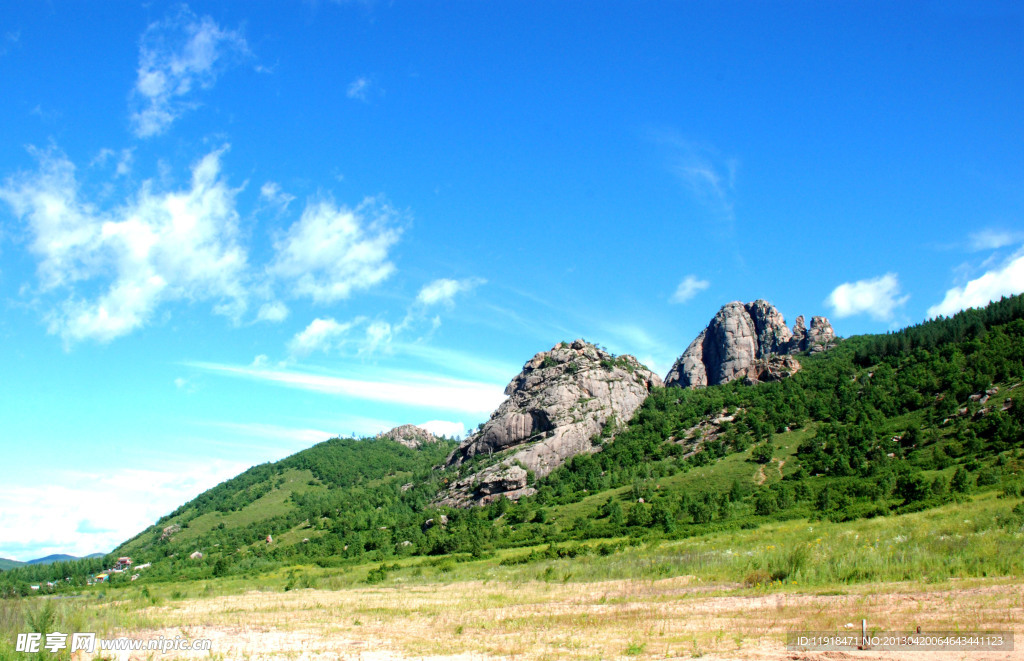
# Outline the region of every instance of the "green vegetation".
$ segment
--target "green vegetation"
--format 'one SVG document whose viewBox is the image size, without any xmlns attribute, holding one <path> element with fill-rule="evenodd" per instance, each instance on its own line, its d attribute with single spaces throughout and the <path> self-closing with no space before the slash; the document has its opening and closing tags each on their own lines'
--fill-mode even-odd
<svg viewBox="0 0 1024 661">
<path fill-rule="evenodd" d="M 289 590 L 323 583 L 353 585 L 459 576 L 500 577 L 499 570 L 544 581 L 691 574 L 752 585 L 792 580 L 814 584 L 961 576 L 1020 575 L 1024 518 L 1024 407 L 1017 402 L 1024 387 L 1024 298 L 1015 298 L 887 335 L 852 337 L 828 352 L 800 358 L 804 368 L 785 380 L 750 387 L 738 382 L 699 390 L 657 389 L 618 434 L 614 423 L 595 441 L 601 452 L 578 455 L 538 483 L 536 496 L 463 510 L 434 506 L 439 491 L 489 458 L 479 457 L 457 469 L 439 469 L 456 444 L 449 440 L 412 450 L 388 439 L 332 439 L 277 463 L 256 466 L 182 506 L 114 552 L 151 565 L 133 585 L 127 575 L 115 575 L 104 589 L 128 590 L 187 581 L 269 581 Z M 27 596 L 30 584 L 54 581 L 53 591 L 80 590 L 90 575 L 110 565 L 111 558 L 10 569 L 0 574 L 0 593 Z"/>
</svg>

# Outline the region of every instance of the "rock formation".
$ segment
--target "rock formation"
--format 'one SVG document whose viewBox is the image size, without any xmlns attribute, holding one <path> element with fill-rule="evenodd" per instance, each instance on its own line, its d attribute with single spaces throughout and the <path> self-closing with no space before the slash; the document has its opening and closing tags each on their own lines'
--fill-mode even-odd
<svg viewBox="0 0 1024 661">
<path fill-rule="evenodd" d="M 731 302 L 722 307 L 709 324 L 689 346 L 676 362 L 665 379 L 665 384 L 686 387 L 698 387 L 725 383 L 741 377 L 750 382 L 774 380 L 787 376 L 800 369 L 800 364 L 790 355 L 800 352 L 816 353 L 835 346 L 836 338 L 830 323 L 825 317 L 816 316 L 812 318 L 810 330 L 805 328 L 803 316 L 798 317 L 792 331 L 788 329 L 782 316 L 775 307 L 762 299 L 751 303 Z"/>
<path fill-rule="evenodd" d="M 394 428 L 387 432 L 382 432 L 377 435 L 377 438 L 388 438 L 397 442 L 411 449 L 415 449 L 426 443 L 436 443 L 439 439 L 430 432 L 420 427 L 411 424 L 407 424 Z"/>
<path fill-rule="evenodd" d="M 527 482 L 530 471 L 538 478 L 545 476 L 574 455 L 599 449 L 594 439 L 598 439 L 607 423 L 618 425 L 628 421 L 646 398 L 653 387 L 662 385 L 661 379 L 631 356 L 614 356 L 581 339 L 570 343 L 561 343 L 549 351 L 539 353 L 524 365 L 522 372 L 511 381 L 505 391 L 507 398 L 480 430 L 465 440 L 449 458 L 449 465 L 460 465 L 478 455 L 499 456 L 498 461 L 454 483 L 439 503 L 460 506 L 475 502 L 488 503 L 501 496 L 515 499 L 535 492 Z"/>
<path fill-rule="evenodd" d="M 807 335 L 806 340 L 800 348 L 801 351 L 806 351 L 810 353 L 817 353 L 826 350 L 835 346 L 837 339 L 829 320 L 823 316 L 814 316 L 811 321 L 811 325 Z"/>
</svg>

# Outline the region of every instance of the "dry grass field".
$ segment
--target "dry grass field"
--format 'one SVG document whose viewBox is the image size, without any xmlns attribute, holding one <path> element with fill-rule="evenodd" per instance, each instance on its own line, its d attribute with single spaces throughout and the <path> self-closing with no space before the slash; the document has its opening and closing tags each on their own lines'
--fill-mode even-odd
<svg viewBox="0 0 1024 661">
<path fill-rule="evenodd" d="M 353 659 L 374 660 L 421 659 L 641 659 L 668 658 L 751 659 L 1024 659 L 1024 643 L 1014 653 L 968 653 L 786 652 L 785 632 L 799 630 L 859 630 L 861 617 L 877 630 L 1013 630 L 1024 634 L 1024 586 L 1016 579 L 967 579 L 936 584 L 904 583 L 862 585 L 839 590 L 798 590 L 794 586 L 759 588 L 703 583 L 691 576 L 656 580 L 625 580 L 584 583 L 525 582 L 518 584 L 476 581 L 331 590 L 308 589 L 283 592 L 252 591 L 235 595 L 189 598 L 151 606 L 138 615 L 146 627 L 122 632 L 129 636 L 211 638 L 211 652 L 122 656 L 116 658 L 290 659 L 303 660 Z"/>
</svg>

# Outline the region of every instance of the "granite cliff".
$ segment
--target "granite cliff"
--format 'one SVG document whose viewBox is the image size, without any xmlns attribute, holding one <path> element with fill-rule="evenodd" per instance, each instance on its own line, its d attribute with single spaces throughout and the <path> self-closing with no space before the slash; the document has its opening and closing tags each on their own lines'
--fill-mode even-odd
<svg viewBox="0 0 1024 661">
<path fill-rule="evenodd" d="M 599 447 L 595 439 L 629 420 L 653 388 L 662 385 L 661 379 L 631 356 L 615 356 L 581 339 L 570 343 L 561 343 L 550 350 L 536 354 L 506 388 L 507 398 L 480 429 L 461 444 L 449 459 L 449 465 L 461 465 L 480 455 L 501 455 L 497 461 L 458 480 L 446 492 L 440 502 L 447 505 L 463 505 L 479 502 L 484 504 L 502 496 L 514 499 L 535 492 L 528 482 L 529 472 L 537 478 L 545 476 L 577 453 L 596 451 Z"/>
<path fill-rule="evenodd" d="M 665 379 L 665 386 L 698 387 L 721 384 L 740 378 L 752 383 L 783 378 L 800 369 L 800 364 L 792 355 L 802 352 L 815 353 L 826 350 L 835 345 L 837 339 L 827 318 L 820 316 L 812 317 L 810 328 L 805 328 L 803 315 L 797 318 L 792 331 L 787 327 L 783 317 L 774 306 L 760 299 L 751 303 L 732 302 L 724 305 L 675 363 Z"/>
</svg>

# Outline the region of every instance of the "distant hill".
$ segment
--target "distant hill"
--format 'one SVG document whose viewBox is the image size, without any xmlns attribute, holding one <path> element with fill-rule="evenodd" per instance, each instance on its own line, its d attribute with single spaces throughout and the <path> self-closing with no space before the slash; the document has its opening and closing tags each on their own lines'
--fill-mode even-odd
<svg viewBox="0 0 1024 661">
<path fill-rule="evenodd" d="M 25 565 L 26 563 L 19 561 L 4 558 L 0 558 L 0 571 L 2 571 Z"/>
<path fill-rule="evenodd" d="M 74 556 L 66 554 L 54 554 L 28 561 L 24 563 L 18 563 L 18 566 L 23 565 L 44 565 L 59 562 L 65 562 L 83 559 L 103 558 L 106 554 L 102 553 L 94 553 L 84 556 Z"/>
<path fill-rule="evenodd" d="M 53 554 L 44 557 L 31 560 L 26 563 L 30 565 L 49 564 L 57 562 L 63 562 L 76 560 L 80 558 L 75 556 L 64 554 Z"/>
</svg>

